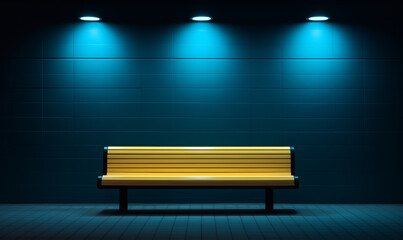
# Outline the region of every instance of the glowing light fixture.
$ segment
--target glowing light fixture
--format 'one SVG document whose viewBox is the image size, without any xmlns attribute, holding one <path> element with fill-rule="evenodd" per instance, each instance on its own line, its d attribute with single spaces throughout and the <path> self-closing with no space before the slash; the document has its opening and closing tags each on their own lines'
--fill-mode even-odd
<svg viewBox="0 0 403 240">
<path fill-rule="evenodd" d="M 207 16 L 197 16 L 190 18 L 194 21 L 208 21 L 212 20 L 212 18 Z"/>
<path fill-rule="evenodd" d="M 101 19 L 101 18 L 93 16 L 85 16 L 78 18 L 83 21 L 100 21 Z"/>
<path fill-rule="evenodd" d="M 323 16 L 311 16 L 313 17 L 309 17 L 308 20 L 311 21 L 325 21 L 329 20 L 329 17 Z"/>
</svg>

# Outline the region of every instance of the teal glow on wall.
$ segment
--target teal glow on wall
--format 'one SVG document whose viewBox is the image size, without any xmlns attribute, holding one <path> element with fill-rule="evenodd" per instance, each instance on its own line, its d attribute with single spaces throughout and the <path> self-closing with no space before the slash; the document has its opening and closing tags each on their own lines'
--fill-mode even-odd
<svg viewBox="0 0 403 240">
<path fill-rule="evenodd" d="M 195 22 L 182 25 L 173 30 L 173 42 L 174 46 L 173 53 L 174 57 L 181 58 L 198 58 L 227 57 L 237 49 L 231 47 L 231 39 L 224 27 L 218 24 L 207 22 Z"/>
<path fill-rule="evenodd" d="M 287 58 L 331 58 L 333 53 L 332 44 L 333 29 L 331 25 L 327 23 L 315 22 L 310 22 L 306 23 L 303 23 L 291 26 L 285 33 L 285 43 L 283 51 L 283 56 Z"/>
<path fill-rule="evenodd" d="M 325 22 L 308 22 L 290 26 L 285 30 L 283 54 L 283 57 L 288 58 L 326 58 L 349 57 L 361 57 L 355 48 L 360 49 L 360 44 L 355 37 L 354 30 L 350 29 L 343 25 Z"/>
<path fill-rule="evenodd" d="M 320 90 L 311 90 L 309 95 L 291 96 L 306 102 L 329 102 L 337 99 L 346 103 L 359 103 L 363 101 L 364 97 L 360 92 L 354 92 L 354 90 L 347 90 L 329 91 L 324 89 L 329 88 L 345 88 L 348 84 L 353 89 L 361 86 L 361 76 L 364 66 L 361 61 L 354 59 L 343 59 L 347 57 L 362 57 L 356 52 L 351 50 L 360 46 L 360 40 L 355 38 L 352 29 L 337 24 L 325 22 L 307 22 L 292 26 L 286 29 L 284 38 L 285 42 L 283 52 L 284 58 L 291 58 L 283 63 L 283 79 L 287 82 L 293 82 L 292 86 L 302 86 L 313 89 L 322 89 Z M 350 95 L 349 91 L 354 93 Z"/>
<path fill-rule="evenodd" d="M 209 86 L 213 85 L 212 81 L 217 82 L 214 84 L 220 84 L 221 81 L 227 81 L 223 74 L 229 73 L 235 69 L 239 69 L 239 62 L 231 59 L 225 60 L 218 60 L 214 58 L 229 58 L 235 54 L 238 49 L 233 44 L 233 40 L 227 29 L 223 25 L 206 22 L 195 22 L 189 23 L 173 29 L 173 56 L 180 59 L 170 61 L 171 63 L 173 75 L 172 80 L 172 84 L 179 86 L 184 85 L 191 86 Z M 227 91 L 219 90 L 212 88 L 177 88 L 172 90 L 174 99 L 181 101 L 204 102 L 216 102 L 218 101 L 229 102 L 234 100 L 234 95 Z M 186 62 L 182 58 L 187 58 Z"/>
<path fill-rule="evenodd" d="M 121 57 L 124 53 L 125 49 L 127 46 L 118 27 L 114 27 L 113 25 L 100 22 L 89 22 L 87 23 L 80 23 L 75 25 L 74 35 L 72 40 L 74 44 L 74 56 L 78 58 L 106 58 Z"/>
<path fill-rule="evenodd" d="M 73 42 L 74 40 L 74 55 L 76 59 L 74 62 L 74 73 L 77 79 L 84 79 L 81 81 L 92 81 L 92 86 L 96 87 L 105 86 L 118 86 L 118 79 L 122 79 L 126 75 L 131 73 L 140 71 L 137 64 L 130 64 L 126 61 L 121 60 L 120 58 L 126 56 L 127 52 L 133 52 L 137 46 L 134 42 L 130 43 L 125 41 L 125 36 L 122 30 L 117 26 L 100 22 L 92 22 L 88 23 L 77 24 L 74 33 Z M 100 101 L 102 102 L 111 101 L 115 96 L 106 93 L 100 89 L 92 90 L 82 90 L 75 90 L 75 97 L 77 101 Z M 139 95 L 137 91 L 129 99 L 139 99 Z M 84 85 L 76 80 L 76 86 Z M 90 78 L 86 77 L 82 76 L 90 76 Z"/>
</svg>

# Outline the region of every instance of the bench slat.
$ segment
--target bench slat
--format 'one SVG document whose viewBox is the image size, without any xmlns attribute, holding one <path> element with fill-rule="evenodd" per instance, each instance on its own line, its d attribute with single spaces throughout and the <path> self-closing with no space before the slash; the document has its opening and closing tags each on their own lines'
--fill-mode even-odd
<svg viewBox="0 0 403 240">
<path fill-rule="evenodd" d="M 109 155 L 114 154 L 204 154 L 232 154 L 230 155 L 239 154 L 285 154 L 289 155 L 290 154 L 290 150 L 217 150 L 213 149 L 205 150 L 190 149 L 186 150 L 160 150 L 156 149 L 148 150 L 125 150 L 127 149 L 118 150 L 108 149 L 108 153 Z"/>
<path fill-rule="evenodd" d="M 225 164 L 230 163 L 246 163 L 253 164 L 251 163 L 264 164 L 280 164 L 282 163 L 287 164 L 291 163 L 291 159 L 108 159 L 108 163 L 127 163 L 127 164 L 131 163 L 135 164 L 140 163 L 162 163 L 162 164 L 166 163 L 170 163 L 174 164 L 179 163 L 204 163 L 208 164 L 215 163 L 221 163 Z"/>
<path fill-rule="evenodd" d="M 288 150 L 291 148 L 289 147 L 270 147 L 264 146 L 236 147 L 215 147 L 217 146 L 211 147 L 183 147 L 185 146 L 179 147 L 173 147 L 167 146 L 169 147 L 153 146 L 110 146 L 107 148 L 111 150 L 126 149 L 150 149 L 154 150 L 158 149 L 173 150 L 178 150 L 188 149 L 192 150 L 193 149 L 208 149 L 206 150 L 215 149 L 226 149 L 231 150 L 242 149 L 240 150 L 248 149 L 255 150 L 253 149 L 259 150 L 263 149 L 272 150 Z"/>
<path fill-rule="evenodd" d="M 291 164 L 250 164 L 246 163 L 240 164 L 215 164 L 217 163 L 209 164 L 200 164 L 195 163 L 191 164 L 107 164 L 108 168 L 166 168 L 190 168 L 188 167 L 195 168 L 199 168 L 197 167 L 204 168 L 213 168 L 217 167 L 224 168 L 231 168 L 235 167 L 242 168 L 260 168 L 258 167 L 267 168 L 272 168 L 270 167 L 276 168 L 278 167 L 283 168 L 287 168 L 291 167 Z"/>
<path fill-rule="evenodd" d="M 239 172 L 226 172 L 218 173 L 210 172 L 206 172 L 201 174 L 193 175 L 191 176 L 212 176 L 233 177 L 238 177 L 236 176 L 245 177 L 249 176 L 252 177 L 274 177 L 272 176 L 278 177 L 276 176 L 283 177 L 288 177 L 292 176 L 288 173 L 276 172 L 278 173 L 261 173 Z M 129 177 L 133 176 L 138 177 L 136 176 L 149 177 L 161 177 L 159 176 L 167 177 L 188 176 L 192 173 L 177 173 L 167 172 L 163 172 L 161 173 L 108 173 L 108 175 L 103 175 L 104 178 L 105 176 L 112 177 L 117 177 L 122 176 Z"/>
<path fill-rule="evenodd" d="M 266 173 L 285 172 L 289 172 L 290 174 L 290 168 L 217 168 L 206 167 L 202 168 L 109 168 L 107 173 L 111 172 L 118 173 L 123 172 L 121 173 L 128 172 L 132 173 L 141 172 L 185 172 L 193 173 L 216 172 L 230 172 L 234 173 L 243 172 L 255 172 Z"/>
<path fill-rule="evenodd" d="M 136 158 L 147 159 L 151 159 L 155 158 L 159 159 L 164 158 L 175 158 L 173 159 L 182 158 L 180 159 L 185 158 L 191 159 L 198 158 L 204 159 L 213 158 L 220 158 L 218 159 L 227 158 L 235 158 L 246 159 L 253 158 L 272 159 L 270 158 L 277 159 L 290 159 L 290 154 L 278 155 L 264 155 L 256 154 L 250 155 L 252 154 L 246 155 L 231 155 L 233 154 L 223 155 L 206 154 L 202 155 L 200 154 L 196 154 L 188 155 L 190 154 L 178 155 L 164 155 L 162 154 L 158 155 L 152 154 L 148 155 L 144 154 L 133 154 L 129 155 L 117 154 L 108 154 L 108 158 L 119 158 L 126 159 L 124 158 L 132 159 Z"/>
</svg>

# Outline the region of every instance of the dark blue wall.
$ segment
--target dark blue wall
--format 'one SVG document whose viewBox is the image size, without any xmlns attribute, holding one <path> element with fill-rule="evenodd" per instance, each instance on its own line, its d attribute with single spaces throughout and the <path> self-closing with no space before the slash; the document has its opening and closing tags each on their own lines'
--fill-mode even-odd
<svg viewBox="0 0 403 240">
<path fill-rule="evenodd" d="M 402 77 L 400 47 L 397 28 L 329 23 L 303 23 L 271 26 L 207 23 L 190 23 L 166 25 L 126 25 L 107 23 L 80 23 L 56 25 L 24 33 L 9 47 L 7 55 L 1 62 L 2 138 L 1 151 L 0 202 L 109 202 L 118 200 L 117 190 L 97 190 L 95 177 L 102 173 L 102 148 L 107 145 L 196 146 L 296 146 L 296 171 L 301 179 L 300 190 L 276 190 L 275 197 L 277 202 L 311 202 L 315 203 L 342 202 L 402 202 L 402 193 L 400 189 L 402 120 Z M 252 202 L 263 201 L 263 191 L 257 190 L 132 190 L 131 201 L 148 202 L 222 202 Z"/>
</svg>

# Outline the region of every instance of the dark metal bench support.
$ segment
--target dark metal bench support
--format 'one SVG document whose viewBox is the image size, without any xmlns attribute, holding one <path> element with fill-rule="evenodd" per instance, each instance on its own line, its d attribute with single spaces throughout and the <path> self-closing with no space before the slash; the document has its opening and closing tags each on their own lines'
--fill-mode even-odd
<svg viewBox="0 0 403 240">
<path fill-rule="evenodd" d="M 265 211 L 268 212 L 273 212 L 273 200 L 274 202 L 273 195 L 273 188 L 267 187 L 265 189 Z"/>
<path fill-rule="evenodd" d="M 119 211 L 122 212 L 127 212 L 128 208 L 128 189 L 126 188 L 120 188 L 120 196 Z"/>
</svg>

